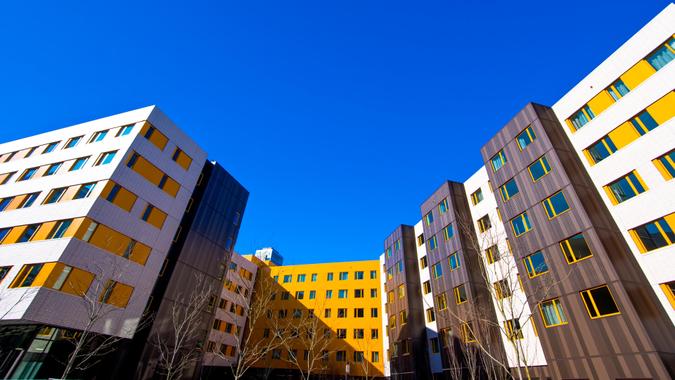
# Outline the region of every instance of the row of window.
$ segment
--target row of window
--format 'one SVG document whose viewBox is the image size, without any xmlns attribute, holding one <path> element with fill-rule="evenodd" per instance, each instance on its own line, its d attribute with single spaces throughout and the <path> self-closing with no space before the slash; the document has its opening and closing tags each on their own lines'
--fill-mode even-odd
<svg viewBox="0 0 675 380">
<path fill-rule="evenodd" d="M 456 251 L 449 255 L 447 260 L 451 271 L 455 270 L 461 266 L 459 251 Z M 443 275 L 442 262 L 438 262 L 431 266 L 431 274 L 432 278 L 436 279 L 442 277 Z"/>
<path fill-rule="evenodd" d="M 46 154 L 55 151 L 61 141 L 57 141 L 37 146 L 31 147 L 18 151 L 11 152 L 0 155 L 0 163 L 3 163 L 19 159 L 27 158 L 31 156 L 36 152 L 40 152 L 40 154 Z M 127 136 L 132 130 L 134 125 L 132 124 L 106 130 L 99 131 L 94 133 L 89 140 L 89 144 L 103 140 L 109 132 L 115 130 L 115 137 Z M 69 149 L 77 146 L 84 136 L 85 135 L 74 137 L 69 139 L 63 147 L 62 149 Z"/>
<path fill-rule="evenodd" d="M 365 280 L 365 271 L 355 271 L 353 275 L 354 275 L 354 280 Z M 349 272 L 343 271 L 345 272 L 339 272 L 338 277 L 339 281 L 345 281 L 349 280 Z M 297 274 L 296 277 L 296 282 L 301 283 L 306 282 L 307 278 L 307 274 Z M 293 283 L 293 274 L 288 274 L 283 276 L 282 283 Z M 327 272 L 326 275 L 326 281 L 334 281 L 334 272 Z M 310 276 L 310 282 L 318 282 L 318 273 L 312 273 Z M 369 274 L 369 279 L 377 279 L 377 270 L 371 270 Z M 279 275 L 274 275 L 273 277 L 276 282 L 279 282 Z"/>
<path fill-rule="evenodd" d="M 675 38 L 671 37 L 664 43 L 646 57 L 640 61 L 623 74 L 614 82 L 595 96 L 565 121 L 571 131 L 574 132 L 581 128 L 621 98 L 627 94 L 654 73 L 659 70 L 675 58 Z"/>
<path fill-rule="evenodd" d="M 629 233 L 641 252 L 644 253 L 663 247 L 672 245 L 675 241 L 675 235 L 674 231 L 675 227 L 675 212 L 629 230 Z"/>
<path fill-rule="evenodd" d="M 141 135 L 162 151 L 165 149 L 169 139 L 155 127 L 153 125 L 146 121 L 143 126 L 140 133 Z M 172 155 L 172 160 L 184 169 L 188 170 L 191 164 L 192 160 L 186 153 L 176 146 Z"/>
<path fill-rule="evenodd" d="M 278 360 L 283 360 L 300 361 L 297 350 L 293 349 L 287 351 L 287 359 L 282 359 L 282 349 L 273 349 L 270 354 L 271 359 Z M 343 350 L 335 351 L 335 361 L 340 362 L 347 362 L 347 351 Z M 364 362 L 364 351 L 353 351 L 353 362 L 360 363 Z M 320 360 L 325 363 L 330 360 L 330 354 L 328 350 L 323 350 L 320 357 Z M 371 351 L 371 362 L 375 363 L 379 362 L 379 351 Z M 305 361 L 309 360 L 309 351 L 304 349 L 302 360 Z"/>
<path fill-rule="evenodd" d="M 358 299 L 359 298 L 365 298 L 365 289 L 353 289 L 353 297 Z M 349 292 L 347 289 L 338 289 L 337 292 L 337 298 L 342 299 L 347 299 Z M 282 291 L 279 298 L 283 301 L 290 300 L 290 292 L 286 291 Z M 304 299 L 306 292 L 304 291 L 295 291 L 295 299 L 300 300 Z M 309 290 L 307 294 L 309 299 L 316 299 L 317 295 L 316 290 Z M 330 289 L 325 291 L 325 299 L 332 299 L 334 293 L 332 289 Z M 370 288 L 370 298 L 377 298 L 377 288 Z M 276 300 L 276 293 L 271 294 L 271 300 Z"/>
<path fill-rule="evenodd" d="M 11 244 L 54 239 L 74 237 L 109 252 L 144 265 L 151 251 L 149 247 L 89 218 L 76 218 L 71 219 L 52 221 L 26 225 L 0 228 L 0 244 Z"/>
<path fill-rule="evenodd" d="M 558 216 L 570 210 L 570 206 L 565 197 L 563 192 L 560 191 L 543 200 L 541 203 L 549 220 L 553 219 Z M 525 211 L 513 218 L 510 222 L 513 231 L 516 237 L 520 236 L 529 231 L 533 228 L 527 211 Z"/>
<path fill-rule="evenodd" d="M 389 246 L 389 247 L 385 249 L 386 256 L 387 258 L 392 257 L 394 251 L 398 252 L 401 248 L 401 243 L 400 239 L 397 239 L 392 246 Z"/>
<path fill-rule="evenodd" d="M 449 211 L 449 204 L 447 198 L 444 198 L 437 206 L 438 211 L 439 215 L 442 215 Z M 424 220 L 427 226 L 430 226 L 434 221 L 434 216 L 433 211 L 435 210 L 431 209 L 424 217 Z"/>
<path fill-rule="evenodd" d="M 213 326 L 212 324 L 212 329 L 224 332 L 230 334 L 237 334 L 237 336 L 240 332 L 240 326 L 227 322 L 218 319 L 214 319 Z"/>
<path fill-rule="evenodd" d="M 600 139 L 583 150 L 584 154 L 591 165 L 595 165 L 650 131 L 656 128 L 671 119 L 675 114 L 675 92 L 672 91 L 627 121 L 618 126 Z"/>
<path fill-rule="evenodd" d="M 127 161 L 126 166 L 139 174 L 154 185 L 166 192 L 168 194 L 175 198 L 181 186 L 174 179 L 170 177 L 142 156 L 136 152 L 132 152 Z"/>
<path fill-rule="evenodd" d="M 223 310 L 228 310 L 228 304 L 229 306 L 229 312 L 240 316 L 243 316 L 246 310 L 243 306 L 239 305 L 232 301 L 228 302 L 225 298 L 221 298 L 218 307 L 219 308 Z"/>
<path fill-rule="evenodd" d="M 78 268 L 56 262 L 51 262 L 47 263 L 36 263 L 23 265 L 14 279 L 8 288 L 44 287 L 79 296 L 86 294 L 90 287 L 94 279 L 94 274 Z M 126 307 L 133 291 L 133 287 L 113 280 L 108 280 L 102 290 L 98 297 L 99 302 L 113 305 L 122 308 Z M 0 267 L 0 283 L 8 274 L 12 268 L 11 266 Z"/>
</svg>

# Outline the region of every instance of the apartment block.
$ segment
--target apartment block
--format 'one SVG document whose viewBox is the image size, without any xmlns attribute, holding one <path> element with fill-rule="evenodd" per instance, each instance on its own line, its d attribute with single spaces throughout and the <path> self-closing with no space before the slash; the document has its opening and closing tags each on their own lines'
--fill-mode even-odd
<svg viewBox="0 0 675 380">
<path fill-rule="evenodd" d="M 136 110 L 6 143 L 0 145 L 0 306 L 3 312 L 0 318 L 2 357 L 0 373 L 9 378 L 59 377 L 63 369 L 63 361 L 72 346 L 69 342 L 78 337 L 81 331 L 121 338 L 120 344 L 130 343 L 136 338 L 138 326 L 149 312 L 156 312 L 158 279 L 164 275 L 179 237 L 184 233 L 186 210 L 201 208 L 202 204 L 195 201 L 195 189 L 212 181 L 204 180 L 204 174 L 218 164 L 206 162 L 206 153 L 154 106 Z M 103 314 L 92 319 L 92 305 L 102 305 Z M 230 257 L 220 250 L 218 262 L 224 266 Z M 241 217 L 247 194 L 237 209 Z"/>
</svg>

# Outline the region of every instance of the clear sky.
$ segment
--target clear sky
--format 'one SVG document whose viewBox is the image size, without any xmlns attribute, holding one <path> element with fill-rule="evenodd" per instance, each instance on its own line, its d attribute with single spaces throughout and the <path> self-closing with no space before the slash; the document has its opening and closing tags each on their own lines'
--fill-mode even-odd
<svg viewBox="0 0 675 380">
<path fill-rule="evenodd" d="M 529 101 L 551 105 L 669 3 L 665 1 L 417 1 L 190 1 L 178 2 L 64 1 L 36 3 L 24 1 L 2 2 L 0 14 L 0 141 L 6 141 L 149 105 L 156 104 L 227 169 L 251 192 L 236 249 L 246 254 L 261 246 L 275 246 L 289 263 L 374 259 L 382 252 L 383 240 L 398 224 L 413 224 L 420 218 L 419 205 L 446 179 L 463 181 L 481 166 L 480 147 Z"/>
</svg>

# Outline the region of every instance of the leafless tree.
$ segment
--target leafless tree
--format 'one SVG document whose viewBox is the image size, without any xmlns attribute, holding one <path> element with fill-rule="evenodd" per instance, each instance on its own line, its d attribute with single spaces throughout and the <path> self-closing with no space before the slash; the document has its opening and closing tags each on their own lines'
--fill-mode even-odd
<svg viewBox="0 0 675 380">
<path fill-rule="evenodd" d="M 215 301 L 214 288 L 204 276 L 195 274 L 194 279 L 194 285 L 189 293 L 179 294 L 171 307 L 169 326 L 167 330 L 158 329 L 155 338 L 155 344 L 159 352 L 159 367 L 162 373 L 169 380 L 179 379 L 185 370 L 195 363 L 199 358 L 200 349 L 198 342 L 205 317 L 205 310 Z"/>
<path fill-rule="evenodd" d="M 326 364 L 325 358 L 333 341 L 331 330 L 324 329 L 320 331 L 323 325 L 320 321 L 320 319 L 315 313 L 317 312 L 322 313 L 324 309 L 322 304 L 315 303 L 315 308 L 304 310 L 301 308 L 294 310 L 292 317 L 287 326 L 286 331 L 289 339 L 284 339 L 284 347 L 289 353 L 287 361 L 292 365 L 298 369 L 303 380 L 308 380 L 313 373 L 324 371 Z M 296 351 L 301 349 L 302 359 Z"/>
</svg>

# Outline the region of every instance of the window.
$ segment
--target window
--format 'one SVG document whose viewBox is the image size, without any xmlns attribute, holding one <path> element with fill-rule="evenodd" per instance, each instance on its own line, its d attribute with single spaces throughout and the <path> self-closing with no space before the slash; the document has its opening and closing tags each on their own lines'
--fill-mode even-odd
<svg viewBox="0 0 675 380">
<path fill-rule="evenodd" d="M 371 288 L 370 291 L 370 297 L 372 298 L 376 298 L 377 296 L 377 288 Z"/>
<path fill-rule="evenodd" d="M 397 239 L 394 243 L 395 250 L 398 251 L 400 250 L 401 246 L 401 244 L 400 239 Z"/>
<path fill-rule="evenodd" d="M 102 153 L 96 161 L 94 165 L 95 166 L 105 165 L 110 163 L 113 159 L 114 158 L 117 151 L 112 151 L 110 152 L 106 152 Z"/>
<path fill-rule="evenodd" d="M 10 231 L 13 228 L 9 227 L 5 227 L 7 228 L 0 228 L 0 244 L 5 239 L 7 235 Z"/>
<path fill-rule="evenodd" d="M 406 285 L 402 284 L 400 286 L 399 284 L 397 291 L 398 289 L 398 298 L 400 299 L 405 297 L 405 286 Z"/>
<path fill-rule="evenodd" d="M 675 177 L 675 150 L 673 150 L 668 153 L 652 161 L 654 164 L 665 179 L 669 180 Z"/>
<path fill-rule="evenodd" d="M 448 204 L 447 197 L 440 202 L 438 206 L 439 212 L 441 215 L 447 212 L 449 207 L 448 208 Z"/>
<path fill-rule="evenodd" d="M 377 271 L 375 270 L 371 270 L 370 273 L 370 279 L 377 279 Z"/>
<path fill-rule="evenodd" d="M 538 181 L 540 179 L 551 171 L 551 168 L 546 157 L 543 156 L 529 166 L 528 169 L 531 177 L 534 182 Z"/>
<path fill-rule="evenodd" d="M 354 276 L 355 280 L 363 280 L 364 278 L 364 272 L 362 271 L 355 271 Z"/>
<path fill-rule="evenodd" d="M 311 273 L 311 282 L 316 282 L 318 278 L 318 274 L 317 273 L 313 273 L 312 275 Z"/>
<path fill-rule="evenodd" d="M 658 48 L 645 59 L 655 70 L 659 70 L 662 68 L 675 58 L 675 38 L 671 37 L 669 40 Z"/>
<path fill-rule="evenodd" d="M 50 232 L 47 236 L 47 239 L 53 239 L 62 238 L 65 234 L 65 233 L 72 223 L 72 220 L 63 220 L 56 222 L 56 223 Z"/>
<path fill-rule="evenodd" d="M 69 170 L 70 171 L 76 171 L 81 169 L 86 163 L 89 157 L 81 157 L 79 158 L 78 158 L 74 161 Z"/>
<path fill-rule="evenodd" d="M 594 319 L 621 314 L 607 285 L 602 286 L 582 291 L 580 293 L 582 299 L 591 319 Z"/>
<path fill-rule="evenodd" d="M 354 318 L 363 318 L 364 316 L 364 309 L 362 308 L 355 308 L 354 311 Z"/>
<path fill-rule="evenodd" d="M 28 264 L 24 265 L 9 287 L 11 288 L 24 287 L 30 287 L 40 272 L 44 264 L 40 263 L 38 264 Z"/>
<path fill-rule="evenodd" d="M 509 297 L 513 294 L 512 293 L 508 279 L 503 279 L 493 283 L 493 286 L 495 291 L 495 295 L 498 300 Z"/>
<path fill-rule="evenodd" d="M 644 111 L 639 114 L 630 120 L 631 123 L 637 132 L 642 136 L 659 126 L 659 125 L 654 119 L 648 111 Z"/>
<path fill-rule="evenodd" d="M 324 317 L 326 318 L 330 318 L 331 316 L 331 310 L 332 312 L 331 308 L 326 308 L 324 311 Z"/>
<path fill-rule="evenodd" d="M 348 294 L 348 293 L 347 289 L 342 289 L 338 290 L 338 298 L 343 299 L 347 298 Z"/>
<path fill-rule="evenodd" d="M 0 283 L 1 283 L 9 272 L 11 270 L 12 266 L 2 266 L 4 267 L 0 267 Z"/>
<path fill-rule="evenodd" d="M 559 299 L 555 298 L 547 301 L 542 302 L 539 304 L 540 310 L 545 327 L 552 327 L 567 324 L 567 320 L 561 303 Z"/>
<path fill-rule="evenodd" d="M 569 205 L 562 191 L 560 191 L 545 199 L 542 203 L 543 206 L 549 219 L 549 220 L 554 218 L 567 211 L 570 209 Z"/>
<path fill-rule="evenodd" d="M 434 220 L 433 213 L 431 210 L 430 212 L 426 214 L 424 218 L 427 225 L 428 226 L 432 224 Z"/>
<path fill-rule="evenodd" d="M 493 169 L 494 172 L 497 172 L 500 168 L 504 166 L 507 161 L 506 157 L 502 149 L 494 156 L 490 159 L 491 165 Z"/>
<path fill-rule="evenodd" d="M 483 200 L 483 196 L 482 191 L 480 188 L 471 194 L 472 205 L 476 205 L 482 201 Z"/>
<path fill-rule="evenodd" d="M 614 205 L 621 203 L 638 195 L 646 191 L 647 190 L 646 186 L 636 171 L 633 171 L 605 186 L 604 187 L 605 191 Z"/>
<path fill-rule="evenodd" d="M 579 233 L 559 243 L 562 251 L 568 263 L 571 264 L 592 256 L 592 253 L 583 235 L 584 234 Z"/>
<path fill-rule="evenodd" d="M 491 228 L 491 222 L 488 215 L 486 215 L 482 217 L 477 221 L 479 230 L 481 233 L 486 231 Z"/>
<path fill-rule="evenodd" d="M 392 247 L 388 247 L 386 250 L 386 256 L 387 258 L 392 257 L 392 251 L 393 253 Z"/>
<path fill-rule="evenodd" d="M 439 310 L 443 310 L 447 309 L 447 298 L 445 292 L 442 293 L 436 297 L 436 305 Z"/>
<path fill-rule="evenodd" d="M 17 243 L 27 242 L 31 240 L 38 229 L 40 225 L 38 224 L 34 224 L 26 226 L 23 232 L 17 241 Z"/>
<path fill-rule="evenodd" d="M 363 298 L 364 296 L 364 289 L 354 289 L 354 297 L 357 298 Z"/>
<path fill-rule="evenodd" d="M 631 236 L 641 252 L 644 253 L 663 247 L 671 245 L 675 240 L 675 234 L 673 231 L 673 227 L 675 224 L 675 213 L 673 213 L 629 230 Z"/>
<path fill-rule="evenodd" d="M 17 180 L 17 182 L 31 179 L 35 174 L 36 173 L 38 168 L 36 167 L 32 168 L 30 168 L 25 170 L 19 177 Z"/>
<path fill-rule="evenodd" d="M 591 120 L 596 117 L 595 115 L 587 104 L 585 106 L 570 117 L 570 120 L 573 126 L 573 131 L 577 130 L 581 128 Z"/>
<path fill-rule="evenodd" d="M 423 286 L 423 293 L 425 294 L 429 294 L 431 291 L 431 286 L 430 281 L 426 280 L 428 281 L 424 281 Z"/>
<path fill-rule="evenodd" d="M 334 273 L 331 272 L 327 273 L 327 281 L 333 281 L 333 274 Z"/>
<path fill-rule="evenodd" d="M 21 201 L 17 207 L 17 209 L 30 207 L 35 201 L 39 195 L 41 193 L 39 192 L 35 192 L 37 193 L 32 193 L 25 195 L 25 198 Z"/>
<path fill-rule="evenodd" d="M 529 218 L 527 212 L 523 212 L 523 213 L 517 216 L 513 219 L 511 221 L 512 228 L 516 236 L 519 236 L 531 230 L 531 226 Z"/>
<path fill-rule="evenodd" d="M 347 330 L 343 328 L 339 328 L 336 332 L 336 335 L 338 339 L 346 339 L 347 334 Z M 343 351 L 338 351 L 338 355 L 341 352 L 345 352 Z"/>
<path fill-rule="evenodd" d="M 331 299 L 332 298 L 332 294 L 333 294 L 332 290 L 326 290 L 326 294 L 325 298 L 327 299 Z"/>
<path fill-rule="evenodd" d="M 98 131 L 93 134 L 89 141 L 89 143 L 98 142 L 104 139 L 108 132 L 108 130 L 104 130 L 102 131 Z"/>
<path fill-rule="evenodd" d="M 454 235 L 454 229 L 451 223 L 443 229 L 444 240 L 447 241 L 451 239 Z"/>
<path fill-rule="evenodd" d="M 512 319 L 504 322 L 505 332 L 509 340 L 515 340 L 524 338 L 522 330 L 520 323 L 518 319 Z"/>
<path fill-rule="evenodd" d="M 403 310 L 399 313 L 399 317 L 401 326 L 407 323 L 407 312 L 406 310 Z"/>
<path fill-rule="evenodd" d="M 630 90 L 624 83 L 620 78 L 606 89 L 607 93 L 615 100 L 613 101 L 618 101 L 621 97 L 625 96 Z"/>
<path fill-rule="evenodd" d="M 549 269 L 546 262 L 543 254 L 540 250 L 536 252 L 527 256 L 523 259 L 524 264 L 526 268 L 529 278 L 533 278 L 548 272 Z"/>
<path fill-rule="evenodd" d="M 459 252 L 455 252 L 451 254 L 448 259 L 450 269 L 453 270 L 457 269 L 460 265 L 460 263 Z"/>
<path fill-rule="evenodd" d="M 119 137 L 128 135 L 132 130 L 134 126 L 133 124 L 129 125 L 121 126 L 116 135 L 116 137 Z"/>
<path fill-rule="evenodd" d="M 432 267 L 432 276 L 434 279 L 442 277 L 443 273 L 442 267 L 440 262 L 435 264 Z"/>
<path fill-rule="evenodd" d="M 3 211 L 4 211 L 14 198 L 15 197 L 9 197 L 5 198 L 2 198 L 0 201 L 0 212 Z"/>
<path fill-rule="evenodd" d="M 427 244 L 429 248 L 430 252 L 431 251 L 435 250 L 438 247 L 437 240 L 436 236 L 434 235 L 429 239 Z"/>
<path fill-rule="evenodd" d="M 660 286 L 666 296 L 670 302 L 671 306 L 675 309 L 675 281 L 670 281 L 672 282 L 660 284 Z M 0 281 L 2 280 L 2 276 L 0 276 Z"/>
<path fill-rule="evenodd" d="M 467 343 L 476 342 L 476 338 L 474 332 L 473 327 L 471 322 L 467 323 L 463 323 L 461 326 L 462 336 L 465 342 Z"/>
<path fill-rule="evenodd" d="M 423 234 L 419 234 L 421 235 L 417 236 L 417 245 L 420 246 L 424 244 L 424 236 Z"/>
<path fill-rule="evenodd" d="M 94 183 L 86 183 L 88 184 L 83 184 L 79 187 L 78 191 L 74 194 L 73 199 L 74 200 L 86 198 L 90 195 L 96 184 Z"/>
<path fill-rule="evenodd" d="M 379 339 L 379 330 L 377 329 L 371 329 L 371 339 Z"/>
<path fill-rule="evenodd" d="M 288 283 L 292 282 L 292 275 L 288 274 L 289 275 L 284 275 L 283 279 L 283 283 Z"/>
<path fill-rule="evenodd" d="M 283 291 L 281 294 L 281 300 L 289 300 L 290 298 L 290 293 L 287 291 Z"/>
<path fill-rule="evenodd" d="M 436 321 L 435 320 L 435 314 L 434 309 L 430 307 L 431 308 L 427 308 L 425 312 L 426 316 L 426 320 L 428 323 Z"/>
<path fill-rule="evenodd" d="M 348 272 L 340 272 L 339 275 L 339 280 L 342 281 L 348 280 Z"/>
<path fill-rule="evenodd" d="M 346 360 L 346 351 L 342 350 L 338 351 L 336 351 L 336 361 L 341 362 L 347 361 Z M 343 337 L 337 337 L 342 339 L 346 338 L 346 329 Z M 338 329 L 338 333 L 341 330 L 345 330 L 343 329 Z"/>
<path fill-rule="evenodd" d="M 608 157 L 612 154 L 617 151 L 617 147 L 609 136 L 605 136 L 598 141 L 587 148 L 584 152 L 591 164 L 596 164 Z"/>
<path fill-rule="evenodd" d="M 518 144 L 518 146 L 521 151 L 524 149 L 533 142 L 536 138 L 536 136 L 533 131 L 531 127 L 532 126 L 529 126 L 517 136 L 516 140 Z"/>
<path fill-rule="evenodd" d="M 77 136 L 79 137 L 74 137 L 68 140 L 63 149 L 67 149 L 75 147 L 79 142 L 83 136 Z"/>
<path fill-rule="evenodd" d="M 300 283 L 304 283 L 306 279 L 306 275 L 304 274 L 298 274 L 297 277 L 297 282 Z"/>
<path fill-rule="evenodd" d="M 500 259 L 500 256 L 496 245 L 494 245 L 489 247 L 485 250 L 485 254 L 486 260 L 488 264 L 492 264 Z"/>
<path fill-rule="evenodd" d="M 58 171 L 62 164 L 62 162 L 58 162 L 50 165 L 49 166 L 43 176 L 50 176 L 54 174 Z"/>
<path fill-rule="evenodd" d="M 423 256 L 423 257 L 419 259 L 420 263 L 421 270 L 422 269 L 424 269 L 428 267 L 427 256 Z"/>
<path fill-rule="evenodd" d="M 58 146 L 59 142 L 51 142 L 53 143 L 49 143 L 45 148 L 42 153 L 43 154 L 49 153 L 55 150 L 56 147 Z"/>
<path fill-rule="evenodd" d="M 509 200 L 514 196 L 519 193 L 519 189 L 515 180 L 515 178 L 512 178 L 501 186 L 499 189 L 500 194 L 503 201 L 505 202 Z"/>
<path fill-rule="evenodd" d="M 456 304 L 461 304 L 467 301 L 467 296 L 465 284 L 461 284 L 453 289 L 453 290 L 455 297 Z"/>
</svg>

